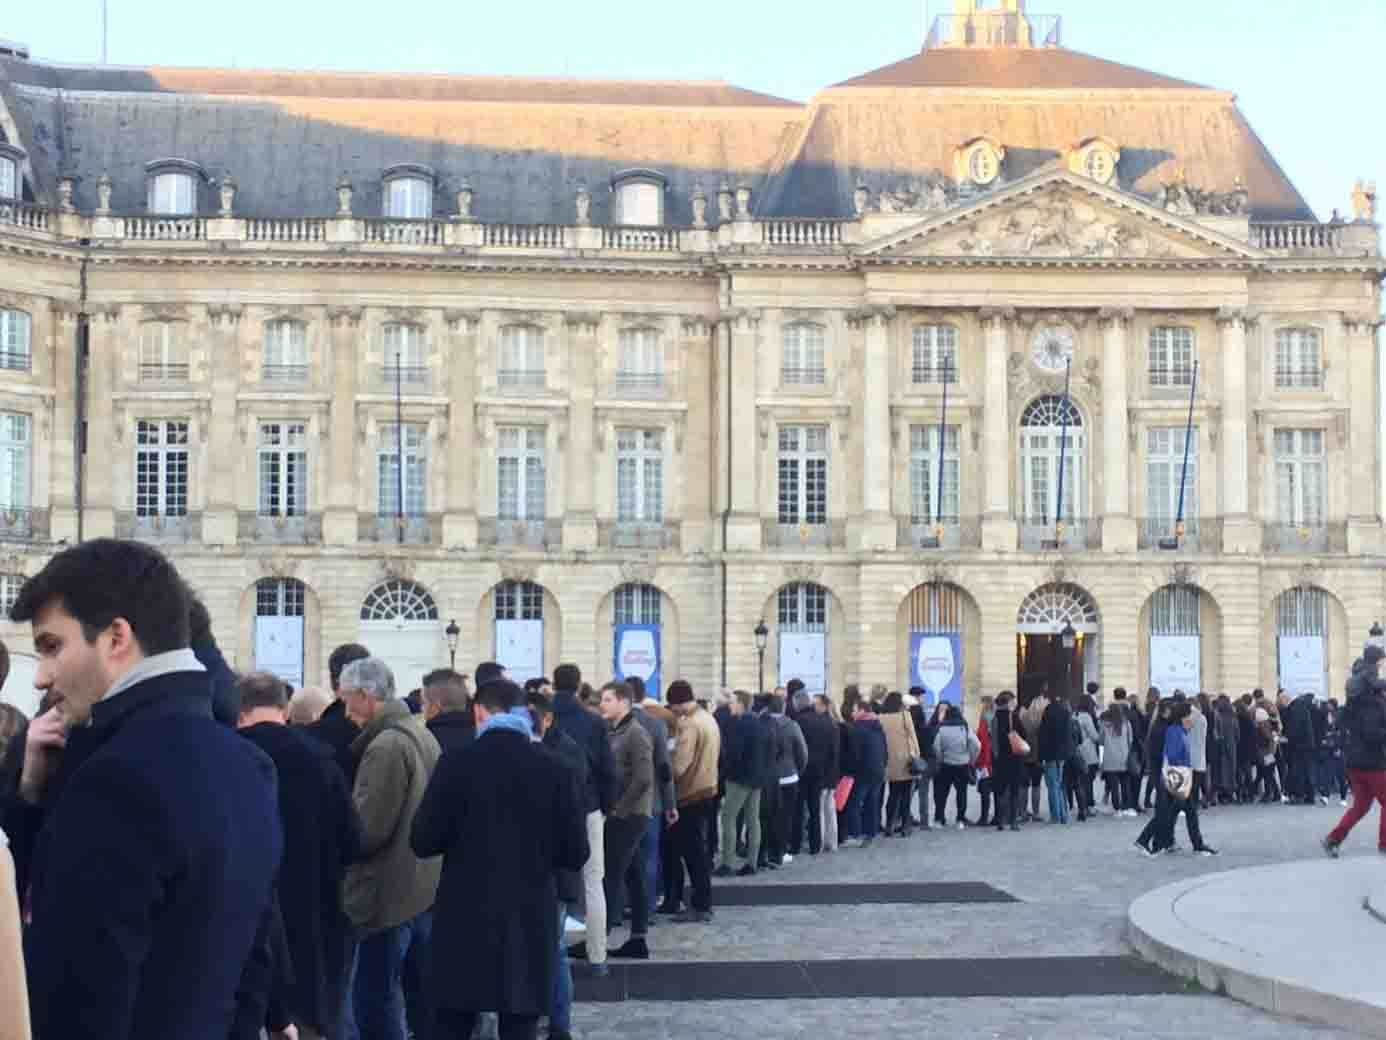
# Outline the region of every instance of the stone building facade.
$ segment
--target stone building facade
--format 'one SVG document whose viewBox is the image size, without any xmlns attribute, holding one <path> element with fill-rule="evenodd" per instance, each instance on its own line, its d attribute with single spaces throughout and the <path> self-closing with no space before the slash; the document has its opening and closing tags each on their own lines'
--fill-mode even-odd
<svg viewBox="0 0 1386 1040">
<path fill-rule="evenodd" d="M 656 647 L 660 679 L 687 676 L 700 691 L 758 683 L 755 626 L 766 621 L 766 681 L 796 673 L 837 693 L 847 681 L 905 686 L 919 675 L 968 697 L 1043 681 L 1138 686 L 1192 669 L 1203 688 L 1233 692 L 1283 683 L 1340 690 L 1352 649 L 1382 612 L 1376 333 L 1383 268 L 1371 186 L 1357 186 L 1352 219 L 1320 224 L 1224 93 L 1062 49 L 1055 20 L 967 6 L 939 23 L 920 55 L 823 91 L 805 106 L 719 84 L 600 83 L 215 70 L 66 68 L 0 55 L 0 598 L 64 542 L 118 533 L 163 545 L 205 598 L 229 658 L 318 684 L 333 645 L 358 638 L 396 663 L 406 683 L 449 659 L 447 627 L 455 620 L 458 667 L 498 656 L 520 673 L 570 660 L 605 677 L 627 626 Z"/>
</svg>

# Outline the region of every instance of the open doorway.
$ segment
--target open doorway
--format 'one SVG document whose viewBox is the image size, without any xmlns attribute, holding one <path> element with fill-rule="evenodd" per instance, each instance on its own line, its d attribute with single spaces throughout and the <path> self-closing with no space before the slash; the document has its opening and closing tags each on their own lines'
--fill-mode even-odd
<svg viewBox="0 0 1386 1040">
<path fill-rule="evenodd" d="M 1052 695 L 1070 696 L 1082 690 L 1088 681 L 1098 681 L 1100 623 L 1095 602 L 1082 587 L 1068 583 L 1041 586 L 1027 597 L 1017 614 L 1017 692 L 1026 700 L 1038 693 L 1047 684 Z M 1064 647 L 1065 628 L 1072 629 L 1072 647 Z"/>
<path fill-rule="evenodd" d="M 1017 690 L 1026 701 L 1048 686 L 1051 696 L 1059 694 L 1071 695 L 1081 689 L 1085 682 L 1085 644 L 1087 640 L 1075 638 L 1072 649 L 1065 649 L 1061 635 L 1018 633 L 1017 638 Z"/>
</svg>

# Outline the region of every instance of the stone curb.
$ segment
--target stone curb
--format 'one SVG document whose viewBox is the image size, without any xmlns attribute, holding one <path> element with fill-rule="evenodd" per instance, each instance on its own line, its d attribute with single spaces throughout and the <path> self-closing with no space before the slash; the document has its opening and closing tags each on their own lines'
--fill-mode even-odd
<svg viewBox="0 0 1386 1040">
<path fill-rule="evenodd" d="M 1201 888 L 1235 876 L 1241 886 L 1255 885 L 1246 871 L 1208 875 L 1162 887 L 1137 899 L 1128 910 L 1128 939 L 1139 956 L 1174 975 L 1197 982 L 1202 988 L 1280 1015 L 1351 1030 L 1359 1035 L 1386 1039 L 1386 1004 L 1335 990 L 1330 981 L 1277 975 L 1270 959 L 1214 940 L 1181 922 L 1173 911 L 1180 898 Z M 1367 901 L 1367 909 L 1386 923 L 1386 885 L 1380 886 Z M 1363 927 L 1377 924 L 1366 918 Z"/>
<path fill-rule="evenodd" d="M 1375 887 L 1367 898 L 1366 907 L 1371 914 L 1384 924 L 1386 924 L 1386 879 L 1381 884 Z"/>
</svg>

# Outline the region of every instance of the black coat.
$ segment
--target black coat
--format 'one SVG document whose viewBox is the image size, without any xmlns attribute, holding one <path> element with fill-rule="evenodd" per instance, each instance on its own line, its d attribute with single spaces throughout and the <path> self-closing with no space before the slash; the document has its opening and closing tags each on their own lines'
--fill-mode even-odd
<svg viewBox="0 0 1386 1040">
<path fill-rule="evenodd" d="M 1346 769 L 1377 771 L 1386 770 L 1386 697 L 1373 689 L 1361 688 L 1349 698 L 1341 713 L 1340 720 Z"/>
<path fill-rule="evenodd" d="M 360 734 L 360 729 L 346 714 L 345 703 L 339 699 L 333 701 L 323 712 L 319 719 L 307 728 L 311 734 L 332 748 L 350 789 L 354 784 L 358 758 L 352 751 L 352 745 Z"/>
<path fill-rule="evenodd" d="M 803 734 L 807 749 L 807 763 L 802 780 L 822 785 L 835 784 L 840 772 L 840 749 L 836 725 L 828 714 L 815 711 L 806 711 L 797 716 L 797 721 Z"/>
<path fill-rule="evenodd" d="M 1076 751 L 1072 735 L 1072 712 L 1062 700 L 1056 700 L 1046 708 L 1040 722 L 1038 738 L 1038 753 L 1040 762 L 1056 762 L 1065 763 Z"/>
<path fill-rule="evenodd" d="M 849 763 L 843 766 L 844 771 L 854 777 L 857 783 L 879 783 L 884 781 L 887 771 L 888 750 L 885 732 L 877 718 L 856 720 L 849 724 Z"/>
<path fill-rule="evenodd" d="M 331 749 L 302 730 L 274 724 L 260 724 L 239 731 L 271 758 L 277 770 L 280 813 L 284 822 L 284 853 L 277 890 L 291 966 L 291 981 L 283 998 L 290 1016 L 326 1035 L 336 1034 L 346 992 L 350 926 L 342 908 L 341 889 L 346 866 L 359 857 L 362 838 L 360 823 L 343 776 Z"/>
<path fill-rule="evenodd" d="M 30 880 L 31 927 L 26 932 L 26 960 L 35 1037 L 52 1038 L 228 1037 L 240 998 L 267 1000 L 269 977 L 255 974 L 256 995 L 241 992 L 251 952 L 269 917 L 272 888 L 281 855 L 281 827 L 272 762 L 262 752 L 213 719 L 204 674 L 179 671 L 146 680 L 94 706 L 90 724 L 73 730 L 44 806 L 7 813 L 5 827 L 38 832 L 25 873 Z"/>
<path fill-rule="evenodd" d="M 758 717 L 745 713 L 729 719 L 723 731 L 720 773 L 724 781 L 758 789 L 772 781 L 771 759 L 773 734 Z"/>
<path fill-rule="evenodd" d="M 543 738 L 541 746 L 563 764 L 569 773 L 574 791 L 574 797 L 578 804 L 583 804 L 588 778 L 589 768 L 585 751 L 572 739 L 551 726 Z M 584 890 L 581 871 L 560 870 L 555 874 L 559 899 L 566 903 L 575 904 L 583 900 Z"/>
<path fill-rule="evenodd" d="M 613 801 L 615 788 L 615 763 L 610 747 L 607 727 L 604 721 L 586 710 L 579 702 L 574 691 L 558 690 L 553 699 L 554 727 L 570 737 L 587 752 L 589 768 L 585 809 L 588 813 L 599 809 L 604 813 L 608 812 Z"/>
<path fill-rule="evenodd" d="M 1313 706 L 1314 698 L 1312 694 L 1306 694 L 1293 700 L 1282 712 L 1282 721 L 1289 749 L 1298 752 L 1307 752 L 1316 746 L 1313 720 Z"/>
<path fill-rule="evenodd" d="M 438 715 L 427 723 L 427 728 L 437 740 L 443 753 L 469 745 L 475 741 L 475 729 L 471 712 L 467 710 L 445 712 Z"/>
<path fill-rule="evenodd" d="M 435 967 L 434 992 L 438 1007 L 467 1012 L 496 1011 L 529 1016 L 547 1015 L 553 1002 L 558 936 L 556 872 L 581 870 L 589 855 L 584 808 L 577 800 L 572 776 L 554 756 L 515 731 L 497 729 L 480 737 L 472 746 L 441 758 L 412 824 L 411 845 L 420 858 L 443 854 L 442 875 L 434 908 L 431 961 Z"/>
<path fill-rule="evenodd" d="M 235 675 L 214 641 L 209 640 L 190 646 L 196 657 L 206 670 L 209 683 L 213 716 L 216 721 L 234 728 L 239 718 L 240 700 Z"/>
<path fill-rule="evenodd" d="M 1010 785 L 1019 781 L 1026 760 L 1012 751 L 1010 745 L 1010 735 L 1015 729 L 1013 723 L 1014 717 L 1012 709 L 999 709 L 995 711 L 991 724 L 991 750 L 993 775 L 1001 785 Z"/>
</svg>

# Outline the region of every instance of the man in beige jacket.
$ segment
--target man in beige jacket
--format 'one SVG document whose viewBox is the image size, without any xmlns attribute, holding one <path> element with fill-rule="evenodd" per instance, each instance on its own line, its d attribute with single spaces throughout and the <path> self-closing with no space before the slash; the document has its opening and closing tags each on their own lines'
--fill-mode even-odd
<svg viewBox="0 0 1386 1040">
<path fill-rule="evenodd" d="M 718 767 L 720 752 L 720 731 L 714 718 L 695 701 L 691 685 L 682 679 L 670 684 L 666 698 L 669 707 L 678 718 L 676 742 L 672 763 L 678 808 L 678 818 L 670 833 L 687 871 L 692 890 L 689 908 L 674 919 L 684 923 L 706 923 L 712 920 L 711 873 L 707 829 L 715 824 L 715 808 L 718 789 Z M 682 881 L 679 877 L 671 891 L 677 902 L 682 898 Z"/>
<path fill-rule="evenodd" d="M 405 1002 L 414 1031 L 426 1035 L 433 1022 L 433 1003 L 425 992 L 402 993 L 403 964 L 412 952 L 420 965 L 426 965 L 433 906 L 442 868 L 441 856 L 420 861 L 413 852 L 409 841 L 413 819 L 441 753 L 436 739 L 397 696 L 393 674 L 379 658 L 364 658 L 347 665 L 340 679 L 340 696 L 361 733 L 351 745 L 358 762 L 352 798 L 363 829 L 363 860 L 348 868 L 344 883 L 343 908 L 360 938 L 352 998 L 359 1035 L 381 1040 L 404 1040 L 400 1007 Z"/>
</svg>

